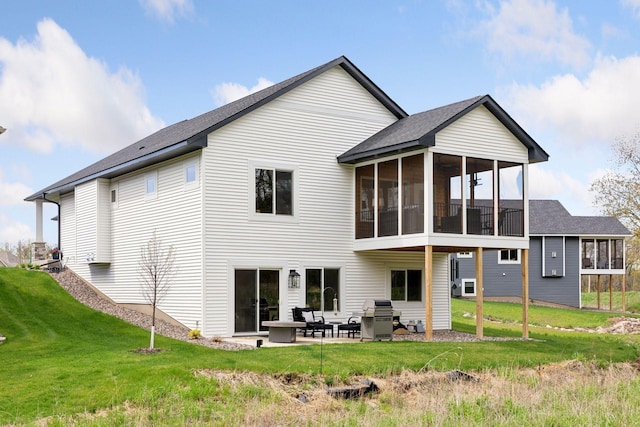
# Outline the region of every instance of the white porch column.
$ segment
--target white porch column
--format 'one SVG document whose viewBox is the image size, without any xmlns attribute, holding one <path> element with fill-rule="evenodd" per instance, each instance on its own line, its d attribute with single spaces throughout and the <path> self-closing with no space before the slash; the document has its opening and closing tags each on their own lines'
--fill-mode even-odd
<svg viewBox="0 0 640 427">
<path fill-rule="evenodd" d="M 43 235 L 43 200 L 36 200 L 36 231 L 35 242 L 44 242 Z"/>
</svg>

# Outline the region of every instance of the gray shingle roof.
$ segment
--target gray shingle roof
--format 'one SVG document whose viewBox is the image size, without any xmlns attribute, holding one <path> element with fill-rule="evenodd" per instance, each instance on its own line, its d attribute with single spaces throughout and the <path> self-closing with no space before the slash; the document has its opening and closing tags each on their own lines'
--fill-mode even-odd
<svg viewBox="0 0 640 427">
<path fill-rule="evenodd" d="M 396 122 L 339 156 L 338 160 L 343 163 L 354 163 L 368 160 L 376 157 L 419 149 L 435 145 L 435 137 L 436 133 L 467 113 L 482 104 L 497 117 L 529 150 L 529 161 L 534 162 L 547 161 L 549 156 L 489 95 L 485 95 L 472 98 L 409 116 Z"/>
<path fill-rule="evenodd" d="M 357 81 L 398 118 L 406 117 L 407 113 L 390 98 L 352 63 L 346 57 L 342 56 L 329 62 L 257 92 L 191 119 L 179 122 L 162 129 L 119 151 L 29 196 L 25 200 L 32 201 L 43 197 L 47 194 L 68 192 L 76 185 L 99 177 L 110 178 L 205 147 L 207 134 L 229 123 L 278 97 L 309 80 L 336 66 L 340 66 Z"/>
<path fill-rule="evenodd" d="M 558 200 L 530 200 L 529 203 L 530 208 L 529 215 L 530 220 L 529 231 L 531 235 L 561 235 L 584 236 L 631 236 L 630 232 L 616 217 L 598 216 L 572 216 Z"/>
</svg>

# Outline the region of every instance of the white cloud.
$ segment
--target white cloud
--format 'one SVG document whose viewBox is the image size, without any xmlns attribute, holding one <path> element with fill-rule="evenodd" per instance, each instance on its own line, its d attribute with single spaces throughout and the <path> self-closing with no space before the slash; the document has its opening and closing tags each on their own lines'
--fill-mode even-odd
<svg viewBox="0 0 640 427">
<path fill-rule="evenodd" d="M 625 36 L 625 34 L 623 30 L 618 27 L 613 25 L 609 23 L 604 23 L 601 28 L 601 33 L 604 39 L 605 38 L 620 38 Z"/>
<path fill-rule="evenodd" d="M 264 78 L 260 77 L 256 85 L 250 88 L 244 86 L 237 83 L 224 83 L 215 87 L 211 94 L 218 106 L 220 106 L 241 98 L 273 85 L 274 83 Z"/>
<path fill-rule="evenodd" d="M 29 226 L 23 223 L 17 221 L 4 214 L 0 214 L 0 242 L 4 248 L 4 243 L 16 244 L 19 241 L 25 241 L 33 238 L 35 234 Z"/>
<path fill-rule="evenodd" d="M 15 205 L 24 203 L 23 199 L 28 195 L 33 193 L 33 190 L 27 186 L 19 182 L 6 182 L 4 171 L 0 166 L 0 206 L 4 206 Z"/>
<path fill-rule="evenodd" d="M 621 0 L 622 5 L 631 8 L 637 17 L 640 18 L 640 0 Z"/>
<path fill-rule="evenodd" d="M 589 191 L 590 182 L 584 182 L 574 178 L 565 172 L 560 172 L 549 170 L 546 165 L 534 164 L 529 167 L 529 199 L 546 199 L 559 200 L 567 209 L 572 215 L 594 215 L 593 196 Z"/>
<path fill-rule="evenodd" d="M 187 16 L 193 12 L 194 8 L 192 0 L 140 0 L 140 3 L 148 13 L 156 17 L 162 21 L 173 23 L 177 17 L 183 17 Z"/>
<path fill-rule="evenodd" d="M 516 84 L 506 90 L 507 103 L 524 124 L 535 128 L 556 131 L 562 140 L 576 147 L 586 148 L 586 144 L 594 144 L 611 143 L 616 138 L 636 131 L 640 123 L 640 118 L 637 113 L 640 108 L 640 99 L 637 95 L 640 91 L 640 56 L 632 56 L 619 60 L 612 57 L 601 57 L 595 60 L 595 67 L 582 81 L 572 73 L 554 77 L 540 86 L 524 86 Z"/>
<path fill-rule="evenodd" d="M 143 87 L 138 77 L 122 66 L 116 73 L 111 73 L 105 63 L 87 56 L 67 32 L 49 18 L 37 23 L 38 34 L 32 43 L 22 39 L 14 44 L 0 37 L 0 100 L 0 115 L 3 125 L 10 130 L 2 136 L 1 143 L 11 143 L 38 152 L 51 152 L 57 144 L 70 147 L 79 147 L 98 153 L 107 153 L 130 144 L 164 126 L 163 122 L 152 115 L 143 102 Z"/>
<path fill-rule="evenodd" d="M 574 32 L 572 20 L 567 9 L 558 10 L 554 2 L 543 0 L 510 0 L 500 2 L 498 11 L 490 4 L 485 1 L 484 6 L 492 17 L 483 24 L 489 50 L 502 56 L 507 60 L 516 60 L 534 58 L 540 60 L 557 62 L 564 65 L 580 68 L 589 63 L 589 54 L 590 44 L 587 39 L 578 35 Z"/>
</svg>

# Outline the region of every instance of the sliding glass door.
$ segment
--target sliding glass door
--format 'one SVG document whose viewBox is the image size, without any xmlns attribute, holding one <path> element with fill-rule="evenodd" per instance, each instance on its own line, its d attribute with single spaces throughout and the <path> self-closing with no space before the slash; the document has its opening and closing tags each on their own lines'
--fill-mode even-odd
<svg viewBox="0 0 640 427">
<path fill-rule="evenodd" d="M 235 272 L 235 333 L 255 333 L 259 331 L 265 331 L 269 329 L 262 326 L 262 322 L 266 320 L 274 320 L 278 318 L 279 308 L 279 280 L 280 270 L 258 269 L 237 269 Z"/>
</svg>

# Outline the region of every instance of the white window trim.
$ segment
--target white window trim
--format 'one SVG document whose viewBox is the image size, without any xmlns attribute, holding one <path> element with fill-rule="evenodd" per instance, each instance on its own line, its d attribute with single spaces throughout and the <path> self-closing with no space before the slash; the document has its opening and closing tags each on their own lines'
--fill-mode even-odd
<svg viewBox="0 0 640 427">
<path fill-rule="evenodd" d="M 461 287 L 461 296 L 476 296 L 477 282 L 478 281 L 475 278 L 471 279 L 461 279 L 460 285 Z M 469 293 L 465 292 L 465 283 L 467 283 L 468 282 L 472 282 L 474 291 L 473 293 Z"/>
<path fill-rule="evenodd" d="M 457 258 L 460 259 L 472 259 L 473 257 L 474 252 L 460 252 L 458 253 L 457 254 Z"/>
<path fill-rule="evenodd" d="M 144 176 L 144 192 L 146 200 L 153 200 L 157 199 L 158 191 L 158 175 L 157 170 L 155 171 L 147 172 Z M 148 180 L 153 179 L 155 184 L 153 192 L 147 192 L 148 186 Z"/>
<path fill-rule="evenodd" d="M 501 250 L 497 251 L 498 260 L 498 264 L 521 264 L 521 250 L 517 248 L 517 259 L 515 260 L 502 260 L 501 257 L 501 253 L 505 250 Z M 516 249 L 504 249 L 510 251 Z"/>
<path fill-rule="evenodd" d="M 269 222 L 279 222 L 290 223 L 299 221 L 299 214 L 300 210 L 299 205 L 299 167 L 296 165 L 276 162 L 251 160 L 248 163 L 248 212 L 250 220 Z M 257 213 L 255 201 L 255 169 L 268 169 L 284 171 L 288 171 L 292 173 L 292 186 L 293 210 L 292 215 L 285 215 L 273 213 Z"/>
</svg>

